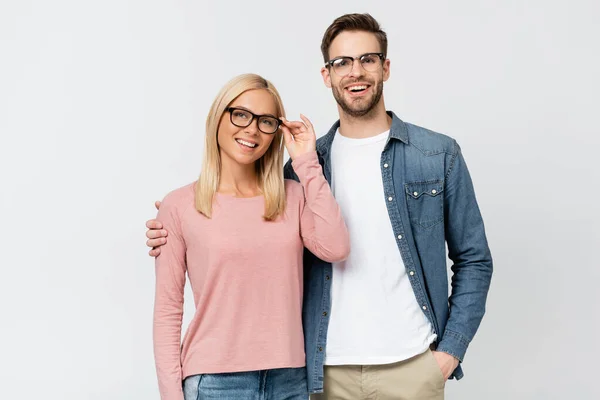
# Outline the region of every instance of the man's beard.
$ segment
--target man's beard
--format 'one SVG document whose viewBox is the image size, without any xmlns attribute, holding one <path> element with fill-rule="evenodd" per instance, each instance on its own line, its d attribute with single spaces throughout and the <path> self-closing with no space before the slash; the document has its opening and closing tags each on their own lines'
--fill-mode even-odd
<svg viewBox="0 0 600 400">
<path fill-rule="evenodd" d="M 375 89 L 370 102 L 365 105 L 358 108 L 352 108 L 350 104 L 346 103 L 344 97 L 339 91 L 337 86 L 333 86 L 332 89 L 335 100 L 345 113 L 350 116 L 356 118 L 363 117 L 367 115 L 373 111 L 380 100 L 382 96 L 383 90 L 383 81 L 379 81 L 376 86 L 370 86 Z"/>
</svg>

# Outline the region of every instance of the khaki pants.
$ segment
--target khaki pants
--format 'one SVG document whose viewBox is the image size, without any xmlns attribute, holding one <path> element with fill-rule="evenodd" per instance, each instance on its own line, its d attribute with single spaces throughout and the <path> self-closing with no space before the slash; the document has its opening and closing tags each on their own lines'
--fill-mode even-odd
<svg viewBox="0 0 600 400">
<path fill-rule="evenodd" d="M 324 366 L 324 393 L 311 395 L 310 400 L 444 400 L 445 379 L 430 349 L 423 353 L 407 360 L 392 364 L 376 365 L 354 365 Z"/>
</svg>

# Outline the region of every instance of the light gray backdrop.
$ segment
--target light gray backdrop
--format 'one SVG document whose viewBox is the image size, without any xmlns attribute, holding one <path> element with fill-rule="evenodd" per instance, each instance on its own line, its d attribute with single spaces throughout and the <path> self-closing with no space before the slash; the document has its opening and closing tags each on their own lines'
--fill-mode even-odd
<svg viewBox="0 0 600 400">
<path fill-rule="evenodd" d="M 154 271 L 144 243 L 144 222 L 156 214 L 152 203 L 171 190 L 195 179 L 200 169 L 205 115 L 219 88 L 236 73 L 257 72 L 272 80 L 281 92 L 290 118 L 309 115 L 322 136 L 337 117 L 335 102 L 321 80 L 320 39 L 333 18 L 348 12 L 371 12 L 388 33 L 392 75 L 385 87 L 386 105 L 408 121 L 448 134 L 460 142 L 472 173 L 495 261 L 495 273 L 486 316 L 464 362 L 465 379 L 446 385 L 449 400 L 564 399 L 588 400 L 598 398 L 599 262 L 599 169 L 596 159 L 600 143 L 598 123 L 600 8 L 598 1 L 320 1 L 316 2 L 117 0 L 93 1 L 0 1 L 0 247 L 0 399 L 158 399 L 151 340 Z M 188 295 L 186 320 L 190 320 L 191 299 Z"/>
</svg>

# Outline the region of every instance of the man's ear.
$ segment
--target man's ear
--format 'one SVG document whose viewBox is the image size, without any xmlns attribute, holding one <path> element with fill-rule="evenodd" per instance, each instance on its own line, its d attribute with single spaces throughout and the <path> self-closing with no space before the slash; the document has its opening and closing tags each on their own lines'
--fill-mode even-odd
<svg viewBox="0 0 600 400">
<path fill-rule="evenodd" d="M 324 83 L 326 87 L 330 88 L 332 87 L 331 82 L 330 70 L 326 67 L 322 67 L 321 69 L 321 73 L 323 80 Z"/>
<path fill-rule="evenodd" d="M 383 63 L 383 80 L 384 82 L 388 80 L 390 76 L 390 65 L 391 63 L 389 59 L 385 59 Z"/>
</svg>

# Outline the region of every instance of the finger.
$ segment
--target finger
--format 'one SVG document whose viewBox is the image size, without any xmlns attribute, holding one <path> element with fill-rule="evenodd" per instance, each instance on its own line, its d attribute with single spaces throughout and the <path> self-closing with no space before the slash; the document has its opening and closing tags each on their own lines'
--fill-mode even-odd
<svg viewBox="0 0 600 400">
<path fill-rule="evenodd" d="M 162 225 L 159 221 L 155 219 L 151 219 L 146 222 L 146 227 L 149 229 L 162 229 Z"/>
<path fill-rule="evenodd" d="M 166 242 L 166 238 L 159 238 L 155 239 L 148 239 L 146 243 L 147 247 L 155 248 L 164 245 Z"/>
<path fill-rule="evenodd" d="M 281 117 L 280 119 L 283 125 L 281 126 L 289 126 L 290 123 L 291 122 L 284 117 Z"/>
<path fill-rule="evenodd" d="M 304 124 L 300 123 L 299 122 L 300 125 L 297 124 L 299 123 L 295 123 L 292 125 L 288 126 L 288 127 L 290 130 L 291 134 L 295 136 L 303 133 L 306 132 L 306 128 Z"/>
<path fill-rule="evenodd" d="M 160 201 L 155 201 L 155 206 L 157 210 L 159 210 L 161 203 Z"/>
<path fill-rule="evenodd" d="M 294 128 L 295 133 L 298 134 L 303 133 L 307 131 L 307 129 L 306 125 L 302 124 L 303 125 Z"/>
<path fill-rule="evenodd" d="M 154 249 L 153 249 L 149 251 L 149 255 L 153 257 L 158 257 L 156 256 L 160 255 L 160 248 L 156 248 Z"/>
<path fill-rule="evenodd" d="M 165 237 L 167 236 L 167 231 L 165 230 L 148 230 L 146 233 L 147 238 L 151 239 L 155 239 Z"/>
<path fill-rule="evenodd" d="M 308 129 L 306 125 L 302 122 L 299 122 L 299 124 L 296 128 L 295 126 L 296 132 L 297 134 L 304 133 L 308 131 Z"/>
<path fill-rule="evenodd" d="M 290 121 L 282 117 L 281 119 L 285 126 L 286 126 L 292 129 L 296 129 L 305 127 L 304 123 L 300 121 Z"/>
<path fill-rule="evenodd" d="M 288 127 L 282 125 L 281 128 L 284 138 L 284 143 L 286 146 L 286 147 L 291 143 L 293 142 L 293 136 Z"/>
<path fill-rule="evenodd" d="M 314 130 L 314 128 L 311 122 L 307 117 L 302 114 L 300 114 L 300 117 L 303 121 L 306 126 L 310 129 Z"/>
</svg>

